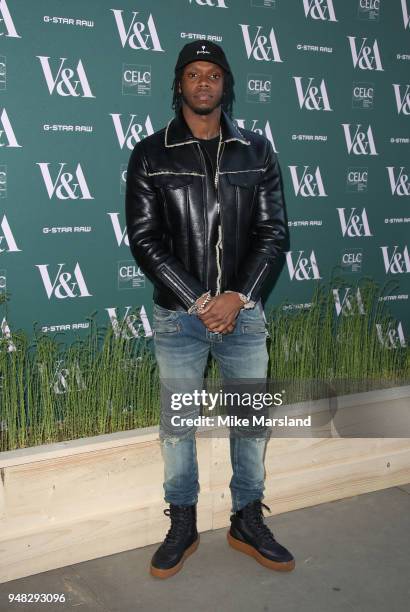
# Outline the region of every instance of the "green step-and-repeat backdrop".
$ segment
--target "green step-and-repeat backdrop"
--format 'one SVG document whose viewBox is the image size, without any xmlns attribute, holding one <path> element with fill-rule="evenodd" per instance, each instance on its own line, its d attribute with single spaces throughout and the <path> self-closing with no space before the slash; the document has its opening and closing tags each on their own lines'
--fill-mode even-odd
<svg viewBox="0 0 410 612">
<path fill-rule="evenodd" d="M 97 321 L 131 337 L 152 335 L 152 286 L 132 259 L 127 240 L 124 209 L 125 174 L 129 156 L 134 144 L 164 126 L 173 115 L 171 87 L 176 56 L 183 44 L 201 38 L 222 44 L 234 73 L 236 100 L 233 116 L 238 125 L 265 134 L 278 154 L 282 171 L 292 241 L 281 276 L 268 298 L 266 307 L 287 300 L 290 311 L 308 307 L 318 282 L 328 283 L 336 272 L 344 282 L 330 284 L 337 316 L 346 316 L 360 305 L 360 293 L 354 288 L 361 277 L 370 277 L 386 288 L 385 298 L 398 326 L 380 331 L 380 341 L 388 346 L 404 346 L 410 330 L 409 294 L 410 248 L 410 0 L 88 0 L 0 0 L 0 292 L 10 297 L 0 312 L 0 334 L 12 338 L 13 331 L 20 328 L 32 332 L 34 323 L 47 334 L 62 331 L 75 335 L 88 329 L 90 315 L 97 311 Z"/>
</svg>

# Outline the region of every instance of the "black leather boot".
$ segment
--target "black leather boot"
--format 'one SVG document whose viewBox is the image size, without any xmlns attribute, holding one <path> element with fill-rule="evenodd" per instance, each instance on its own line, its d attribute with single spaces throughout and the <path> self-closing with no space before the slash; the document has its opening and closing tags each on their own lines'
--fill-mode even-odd
<svg viewBox="0 0 410 612">
<path fill-rule="evenodd" d="M 175 574 L 181 569 L 186 558 L 190 555 L 195 552 L 199 544 L 199 536 L 196 525 L 196 505 L 185 506 L 170 504 L 170 508 L 164 509 L 164 514 L 171 517 L 171 526 L 163 542 L 157 550 L 151 560 L 150 573 L 154 576 L 160 578 L 167 578 Z"/>
<path fill-rule="evenodd" d="M 295 565 L 295 561 L 293 555 L 284 547 L 277 542 L 269 528 L 263 522 L 264 517 L 262 510 L 262 506 L 271 512 L 270 508 L 261 502 L 261 500 L 254 500 L 230 517 L 231 522 L 231 526 L 227 536 L 228 541 L 231 547 L 253 557 L 261 564 L 270 569 L 281 571 L 290 571 L 294 569 Z"/>
</svg>

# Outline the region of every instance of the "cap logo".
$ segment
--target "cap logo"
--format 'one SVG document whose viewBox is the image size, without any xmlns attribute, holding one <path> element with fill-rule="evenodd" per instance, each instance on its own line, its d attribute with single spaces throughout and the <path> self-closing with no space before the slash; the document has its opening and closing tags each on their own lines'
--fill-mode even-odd
<svg viewBox="0 0 410 612">
<path fill-rule="evenodd" d="M 211 54 L 211 52 L 207 50 L 206 49 L 205 45 L 202 45 L 202 50 L 197 50 L 197 54 Z"/>
</svg>

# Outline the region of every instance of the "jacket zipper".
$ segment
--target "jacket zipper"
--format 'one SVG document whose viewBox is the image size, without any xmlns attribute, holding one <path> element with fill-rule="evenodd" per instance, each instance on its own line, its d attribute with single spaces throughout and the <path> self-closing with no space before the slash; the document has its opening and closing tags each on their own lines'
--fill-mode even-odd
<svg viewBox="0 0 410 612">
<path fill-rule="evenodd" d="M 178 287 L 175 282 L 175 278 L 172 278 L 169 274 L 168 275 L 164 269 L 163 268 L 162 273 L 173 285 L 173 286 L 177 286 L 177 289 L 190 301 L 188 302 L 192 302 L 192 295 L 189 295 L 182 287 Z"/>
<path fill-rule="evenodd" d="M 200 143 L 198 142 L 197 141 L 198 148 L 200 155 L 201 159 L 203 163 L 204 170 L 205 176 L 206 178 L 206 164 L 205 159 L 202 152 Z M 208 274 L 209 272 L 208 268 L 208 264 L 206 267 L 206 279 L 207 285 L 205 286 L 208 286 Z M 207 251 L 208 254 L 208 247 L 206 247 Z M 206 245 L 206 240 L 205 243 Z"/>
<path fill-rule="evenodd" d="M 214 182 L 215 186 L 216 195 L 217 203 L 217 208 L 219 216 L 218 237 L 217 246 L 216 244 L 218 273 L 217 280 L 217 287 L 216 294 L 219 295 L 220 293 L 222 272 L 223 266 L 223 228 L 222 215 L 220 211 L 219 190 L 218 186 L 219 184 L 219 162 L 222 157 L 224 149 L 225 143 L 223 143 L 221 154 L 219 158 L 219 153 L 222 142 L 222 133 L 220 129 L 220 138 L 218 146 L 217 155 L 217 160 L 215 176 Z"/>
<path fill-rule="evenodd" d="M 253 285 L 248 293 L 246 297 L 247 297 L 249 301 L 251 298 L 252 291 L 253 291 L 258 282 L 266 268 L 268 264 L 267 265 L 266 261 L 262 269 Z"/>
<path fill-rule="evenodd" d="M 216 285 L 217 283 L 216 291 L 216 295 L 220 294 L 221 279 L 223 259 L 222 244 L 223 236 L 222 219 L 220 211 L 219 192 L 218 188 L 219 172 L 219 153 L 222 140 L 222 133 L 220 129 L 220 136 L 217 153 L 217 162 L 214 180 L 215 191 L 216 195 L 216 206 L 219 220 L 218 231 L 218 239 L 216 245 L 216 258 L 217 272 L 218 270 Z M 206 164 L 199 142 L 198 146 L 205 171 L 206 174 Z M 223 150 L 222 148 L 221 157 L 222 157 Z M 221 260 L 220 253 L 222 256 L 222 262 Z"/>
</svg>

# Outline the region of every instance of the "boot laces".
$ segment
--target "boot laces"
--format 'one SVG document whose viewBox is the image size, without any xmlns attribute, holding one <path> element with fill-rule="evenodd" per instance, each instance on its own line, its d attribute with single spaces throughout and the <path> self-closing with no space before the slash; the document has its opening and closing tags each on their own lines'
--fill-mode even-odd
<svg viewBox="0 0 410 612">
<path fill-rule="evenodd" d="M 267 525 L 264 524 L 264 517 L 262 507 L 266 508 L 271 514 L 271 509 L 265 504 L 258 500 L 258 501 L 251 503 L 248 508 L 244 512 L 244 518 L 250 525 L 254 529 L 256 537 L 261 541 L 276 541 L 273 534 Z"/>
<path fill-rule="evenodd" d="M 182 510 L 176 511 L 172 508 L 168 508 L 162 511 L 165 515 L 171 518 L 171 526 L 168 531 L 166 535 L 164 540 L 164 544 L 175 545 L 179 543 L 181 538 L 187 531 L 191 509 L 187 506 L 186 510 Z"/>
</svg>

